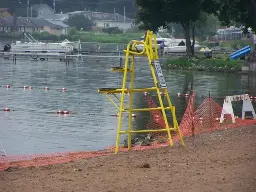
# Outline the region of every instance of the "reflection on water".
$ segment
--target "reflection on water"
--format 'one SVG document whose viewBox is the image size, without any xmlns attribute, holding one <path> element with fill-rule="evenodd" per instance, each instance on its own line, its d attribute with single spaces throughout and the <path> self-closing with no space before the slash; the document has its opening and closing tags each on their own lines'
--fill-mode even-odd
<svg viewBox="0 0 256 192">
<path fill-rule="evenodd" d="M 1 73 L 0 80 L 0 109 L 8 107 L 14 110 L 8 113 L 0 111 L 0 138 L 8 154 L 28 154 L 70 151 L 103 149 L 114 144 L 115 140 L 117 123 L 117 118 L 113 116 L 118 112 L 116 110 L 103 95 L 97 93 L 98 88 L 105 87 L 121 87 L 121 74 L 110 72 L 110 68 L 119 64 L 119 60 L 105 60 L 95 61 L 86 59 L 83 63 L 78 61 L 67 66 L 63 62 L 19 61 L 15 65 L 10 61 L 1 59 L 0 62 L 0 69 Z M 191 87 L 196 91 L 198 104 L 203 98 L 208 96 L 210 91 L 211 96 L 221 105 L 225 95 L 241 94 L 246 91 L 250 94 L 256 96 L 256 77 L 252 75 L 224 74 L 220 73 L 190 72 L 164 71 L 168 87 L 173 103 L 177 109 L 178 118 L 180 119 L 186 107 L 186 98 L 177 98 L 177 93 L 186 93 L 190 91 Z M 146 62 L 139 62 L 136 68 L 135 76 L 136 82 L 136 87 L 144 87 L 152 86 L 152 81 Z M 148 113 L 138 115 L 134 122 L 135 128 L 144 128 L 148 120 Z M 134 107 L 145 107 L 146 103 L 143 94 L 136 94 L 134 98 Z M 55 114 L 58 109 L 71 111 L 75 113 L 68 116 L 59 116 Z M 29 85 L 34 88 L 31 90 L 22 90 L 23 85 Z M 67 92 L 61 92 L 57 90 L 63 87 L 67 88 Z M 9 90 L 3 87 L 7 84 L 13 85 Z M 43 87 L 49 87 L 50 91 L 45 91 Z M 128 127 L 126 121 L 124 121 L 124 128 Z"/>
</svg>

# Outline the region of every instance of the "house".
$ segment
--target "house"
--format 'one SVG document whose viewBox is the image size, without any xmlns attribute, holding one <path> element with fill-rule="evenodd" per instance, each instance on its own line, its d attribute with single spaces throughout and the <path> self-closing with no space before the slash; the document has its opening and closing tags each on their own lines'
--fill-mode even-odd
<svg viewBox="0 0 256 192">
<path fill-rule="evenodd" d="M 93 21 L 95 27 L 99 28 L 103 28 L 118 27 L 119 29 L 126 30 L 131 28 L 134 27 L 134 20 L 124 16 L 117 13 L 113 14 L 114 13 L 107 13 L 99 12 L 85 11 L 84 14 L 85 16 Z"/>
<path fill-rule="evenodd" d="M 59 35 L 57 36 L 62 35 L 67 35 L 68 31 L 68 27 L 70 27 L 61 21 L 59 20 L 46 20 L 53 25 L 52 26 L 52 27 L 47 28 L 47 25 L 45 25 L 44 30 L 52 34 Z"/>
<path fill-rule="evenodd" d="M 0 18 L 0 32 L 4 31 L 8 33 L 14 32 L 12 33 L 19 32 L 44 32 L 44 31 L 58 36 L 61 35 L 66 35 L 68 26 L 60 21 L 49 21 L 41 18 L 37 18 L 13 17 L 9 17 L 7 18 Z"/>
<path fill-rule="evenodd" d="M 243 32 L 242 32 L 241 28 L 237 28 L 232 26 L 231 27 L 222 29 L 218 29 L 217 32 L 217 36 L 218 40 L 241 40 L 243 36 Z"/>
<path fill-rule="evenodd" d="M 7 8 L 0 8 L 0 18 L 3 18 L 12 16 L 12 15 L 9 9 Z"/>
<path fill-rule="evenodd" d="M 44 19 L 49 20 L 55 20 L 65 22 L 67 22 L 69 18 L 69 15 L 68 14 L 58 13 L 60 14 L 49 15 L 45 16 Z"/>
<path fill-rule="evenodd" d="M 55 15 L 54 14 L 54 10 L 51 7 L 46 4 L 35 4 L 31 6 L 31 15 L 39 18 L 45 18 L 51 16 Z"/>
<path fill-rule="evenodd" d="M 7 17 L 5 18 L 0 18 L 0 32 L 4 32 L 8 33 L 15 32 L 26 32 L 24 31 L 30 32 L 39 31 L 39 28 L 38 28 L 31 23 L 24 19 L 20 17 Z"/>
</svg>

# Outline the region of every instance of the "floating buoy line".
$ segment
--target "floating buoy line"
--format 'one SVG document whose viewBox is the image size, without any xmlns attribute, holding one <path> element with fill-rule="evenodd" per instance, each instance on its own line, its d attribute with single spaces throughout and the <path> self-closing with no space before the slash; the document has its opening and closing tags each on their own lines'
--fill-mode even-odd
<svg viewBox="0 0 256 192">
<path fill-rule="evenodd" d="M 30 90 L 34 89 L 33 87 L 28 85 L 24 85 L 23 87 L 15 87 L 10 84 L 5 84 L 7 85 L 1 86 L 0 87 L 3 87 L 7 89 L 16 88 L 21 88 L 25 90 Z M 181 93 L 177 93 L 176 96 L 178 97 L 182 97 L 189 98 L 190 96 L 190 94 L 188 93 L 183 94 Z M 60 92 L 67 92 L 67 88 L 63 87 L 61 88 L 57 88 L 56 90 Z M 253 102 L 255 100 L 256 103 L 256 96 L 250 96 L 250 98 Z M 39 88 L 44 90 L 46 91 L 48 91 L 51 89 L 48 87 L 42 87 L 44 88 Z M 149 92 L 144 92 L 143 94 L 146 96 L 150 94 Z M 161 96 L 165 96 L 165 93 L 164 92 L 160 92 L 160 94 Z M 125 93 L 125 95 L 129 95 L 129 93 Z"/>
<path fill-rule="evenodd" d="M 77 114 L 74 112 L 72 112 L 68 110 L 58 110 L 55 112 L 46 112 L 49 113 L 60 115 L 66 115 Z M 24 87 L 15 87 L 17 88 L 21 88 L 25 90 L 34 90 L 32 86 L 26 85 L 22 86 Z M 178 97 L 182 97 L 189 98 L 190 94 L 186 93 L 187 94 L 177 93 L 176 96 Z M 6 84 L 6 85 L 0 87 L 3 87 L 7 89 L 16 88 L 10 84 Z M 2 111 L 7 112 L 12 112 L 17 110 L 11 110 L 10 108 L 6 107 L 7 108 L 3 108 Z M 67 90 L 67 88 L 63 87 L 55 90 L 62 92 L 66 92 Z M 250 96 L 251 101 L 256 102 L 256 96 Z M 48 87 L 44 87 L 39 89 L 43 90 L 48 91 L 51 89 Z M 109 115 L 112 116 L 119 118 L 119 114 L 117 113 L 118 114 Z M 143 94 L 146 96 L 150 94 L 149 92 L 144 92 Z M 164 92 L 160 92 L 161 97 L 162 96 L 165 96 L 165 94 Z M 132 114 L 132 118 L 136 118 L 137 116 L 136 114 Z M 89 113 L 91 114 L 85 114 L 88 115 L 97 115 L 95 114 Z M 123 117 L 129 117 L 129 115 L 127 115 Z M 129 95 L 129 93 L 125 94 L 128 95 Z M 202 121 L 202 119 L 199 120 Z"/>
</svg>

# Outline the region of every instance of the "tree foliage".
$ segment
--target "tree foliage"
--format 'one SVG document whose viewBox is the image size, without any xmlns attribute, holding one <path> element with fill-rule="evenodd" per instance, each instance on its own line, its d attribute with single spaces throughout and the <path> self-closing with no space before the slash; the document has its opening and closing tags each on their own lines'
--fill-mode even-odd
<svg viewBox="0 0 256 192">
<path fill-rule="evenodd" d="M 92 25 L 92 21 L 87 18 L 83 15 L 75 15 L 71 17 L 68 20 L 68 25 L 74 27 L 78 30 L 82 30 L 81 29 L 85 31 L 91 30 Z"/>
<path fill-rule="evenodd" d="M 218 14 L 219 19 L 224 23 L 222 24 L 228 25 L 232 23 L 233 22 L 237 22 L 242 24 L 246 26 L 247 27 L 251 27 L 256 33 L 256 19 L 255 21 L 256 15 L 256 1 L 254 0 L 222 0 L 220 3 Z"/>
<path fill-rule="evenodd" d="M 204 39 L 208 36 L 211 36 L 216 34 L 217 28 L 220 24 L 220 23 L 217 17 L 212 14 L 209 14 L 203 13 L 201 17 L 195 24 L 195 36 L 201 38 L 199 39 Z M 184 30 L 180 24 L 176 23 L 169 23 L 167 26 L 168 32 L 172 34 L 173 37 L 178 38 L 184 37 Z"/>
<path fill-rule="evenodd" d="M 136 0 L 136 4 L 138 5 L 138 10 L 137 14 L 136 23 L 141 25 L 145 29 L 156 31 L 160 26 L 166 26 L 170 23 L 176 23 L 181 25 L 184 31 L 186 41 L 187 51 L 188 55 L 190 56 L 194 54 L 195 34 L 195 30 L 196 22 L 201 19 L 203 12 L 214 13 L 218 9 L 218 5 L 217 0 L 192 0 L 194 1 L 188 0 Z M 192 37 L 193 41 L 191 45 L 190 37 Z"/>
</svg>

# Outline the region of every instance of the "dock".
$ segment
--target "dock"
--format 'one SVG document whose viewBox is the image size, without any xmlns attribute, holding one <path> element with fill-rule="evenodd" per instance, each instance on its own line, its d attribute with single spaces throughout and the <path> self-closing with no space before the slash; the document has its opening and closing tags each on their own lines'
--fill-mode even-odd
<svg viewBox="0 0 256 192">
<path fill-rule="evenodd" d="M 121 65 L 125 57 L 124 53 L 119 52 L 118 54 L 96 54 L 98 53 L 90 54 L 78 53 L 74 54 L 66 53 L 41 53 L 21 52 L 0 52 L 0 58 L 11 60 L 15 63 L 19 60 L 23 60 L 42 61 L 57 61 L 64 62 L 68 65 L 70 61 L 77 60 L 91 60 L 98 61 L 106 59 L 109 60 L 113 59 L 114 60 L 119 60 Z M 144 58 L 137 56 L 139 57 L 136 57 L 137 60 L 143 60 Z"/>
</svg>

